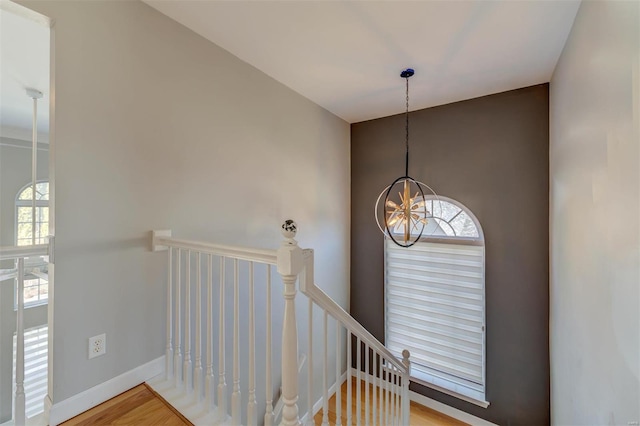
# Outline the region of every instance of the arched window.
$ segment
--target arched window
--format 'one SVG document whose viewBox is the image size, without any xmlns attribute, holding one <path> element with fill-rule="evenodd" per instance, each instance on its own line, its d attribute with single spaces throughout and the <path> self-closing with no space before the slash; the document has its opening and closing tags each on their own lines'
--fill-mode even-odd
<svg viewBox="0 0 640 426">
<path fill-rule="evenodd" d="M 405 348 L 411 352 L 411 372 L 412 380 L 468 401 L 486 407 L 485 388 L 485 261 L 484 238 L 479 222 L 471 212 L 459 202 L 447 197 L 425 197 L 428 214 L 427 221 L 422 237 L 416 244 L 408 248 L 398 247 L 388 237 L 385 241 L 385 310 L 386 344 L 393 353 L 400 354 Z M 403 233 L 404 229 L 393 229 L 392 232 Z"/>
<path fill-rule="evenodd" d="M 30 182 L 18 192 L 16 199 L 16 245 L 20 246 L 36 244 L 47 244 L 49 234 L 49 181 L 36 182 L 35 207 L 35 224 L 33 220 L 34 212 L 32 202 L 33 186 Z M 24 302 L 26 307 L 48 303 L 48 257 L 25 258 Z M 17 307 L 17 290 L 16 292 L 15 304 Z"/>
<path fill-rule="evenodd" d="M 46 181 L 36 182 L 36 192 L 35 201 L 36 205 L 35 214 L 36 218 L 34 231 L 33 224 L 32 197 L 33 187 L 31 183 L 21 189 L 16 198 L 16 245 L 20 246 L 25 245 L 31 245 L 33 242 L 33 235 L 35 231 L 35 244 L 46 244 L 49 233 L 48 225 L 49 209 L 49 183 Z"/>
</svg>

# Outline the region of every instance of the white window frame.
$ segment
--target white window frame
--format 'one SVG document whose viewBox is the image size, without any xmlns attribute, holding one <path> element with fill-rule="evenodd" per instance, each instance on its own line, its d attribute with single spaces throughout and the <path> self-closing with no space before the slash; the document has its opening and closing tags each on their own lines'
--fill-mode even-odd
<svg viewBox="0 0 640 426">
<path fill-rule="evenodd" d="M 484 241 L 484 236 L 481 225 L 473 213 L 465 206 L 459 202 L 450 198 L 441 196 L 425 196 L 425 200 L 430 200 L 447 202 L 459 208 L 468 215 L 475 225 L 478 234 L 477 238 L 450 236 L 422 236 L 416 244 L 423 242 L 439 244 L 451 244 L 473 246 L 482 246 L 482 252 L 482 324 L 482 390 L 478 391 L 461 386 L 446 378 L 446 373 L 440 376 L 432 369 L 433 373 L 425 372 L 430 368 L 425 366 L 420 370 L 412 367 L 411 376 L 411 381 L 485 408 L 490 404 L 486 399 L 486 255 Z M 387 236 L 384 243 L 385 277 L 385 339 L 389 343 L 389 334 L 388 311 L 389 301 L 387 268 L 388 254 L 387 245 L 390 240 Z M 447 221 L 436 216 L 439 219 Z"/>
<path fill-rule="evenodd" d="M 38 298 L 35 300 L 27 301 L 26 296 L 24 307 L 29 308 L 48 304 L 48 292 L 46 297 L 41 297 L 41 286 L 48 283 L 48 275 L 46 268 L 48 265 L 48 256 L 43 257 L 29 258 L 25 259 L 25 293 L 29 287 L 37 287 Z M 18 231 L 19 217 L 18 212 L 21 207 L 32 207 L 32 200 L 21 200 L 20 197 L 25 190 L 34 187 L 31 182 L 22 187 L 16 195 L 15 202 L 15 217 L 14 226 L 15 224 L 14 237 L 16 245 L 18 247 Z M 45 207 L 49 207 L 49 194 L 45 200 L 35 200 L 35 205 L 36 209 Z M 43 244 L 48 236 L 36 235 L 36 244 Z M 14 295 L 14 310 L 17 310 L 17 282 L 16 280 Z M 46 183 L 50 185 L 47 179 L 36 181 L 36 184 Z M 37 280 L 37 284 L 33 285 L 26 283 L 32 280 Z M 47 216 L 47 223 L 50 221 Z M 32 233 L 37 231 L 32 229 Z M 48 192 L 50 195 L 50 187 Z"/>
</svg>

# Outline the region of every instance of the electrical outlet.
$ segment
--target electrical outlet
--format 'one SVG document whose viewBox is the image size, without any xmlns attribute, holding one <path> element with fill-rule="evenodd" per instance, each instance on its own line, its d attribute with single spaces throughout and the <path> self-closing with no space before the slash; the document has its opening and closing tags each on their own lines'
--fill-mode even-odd
<svg viewBox="0 0 640 426">
<path fill-rule="evenodd" d="M 106 354 L 106 334 L 101 334 L 88 339 L 88 358 L 90 359 Z"/>
</svg>

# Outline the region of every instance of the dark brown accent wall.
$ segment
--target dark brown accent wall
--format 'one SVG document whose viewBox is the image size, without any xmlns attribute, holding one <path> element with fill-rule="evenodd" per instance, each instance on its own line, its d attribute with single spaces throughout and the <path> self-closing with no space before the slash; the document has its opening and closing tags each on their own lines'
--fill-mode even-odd
<svg viewBox="0 0 640 426">
<path fill-rule="evenodd" d="M 413 112 L 410 117 L 411 176 L 432 186 L 436 193 L 455 199 L 467 206 L 478 218 L 484 231 L 486 252 L 486 395 L 490 405 L 485 409 L 413 383 L 411 390 L 500 425 L 542 425 L 550 423 L 549 358 L 549 236 L 548 205 L 549 183 L 549 86 L 544 84 Z M 375 200 L 383 188 L 404 173 L 404 115 L 397 115 L 351 125 L 351 188 L 352 200 L 351 233 L 351 314 L 377 337 L 384 342 L 384 311 L 383 238 L 376 226 L 373 211 Z"/>
</svg>

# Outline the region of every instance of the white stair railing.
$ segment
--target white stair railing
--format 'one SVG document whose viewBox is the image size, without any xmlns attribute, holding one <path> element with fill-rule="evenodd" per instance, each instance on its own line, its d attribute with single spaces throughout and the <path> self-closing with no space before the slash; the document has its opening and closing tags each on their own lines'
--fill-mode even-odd
<svg viewBox="0 0 640 426">
<path fill-rule="evenodd" d="M 302 293 L 308 297 L 311 311 L 313 306 L 319 307 L 323 314 L 323 361 L 323 390 L 320 403 L 315 402 L 311 391 L 313 378 L 312 363 L 309 363 L 308 379 L 308 406 L 322 408 L 322 425 L 329 425 L 328 401 L 330 397 L 327 387 L 327 382 L 334 383 L 336 424 L 340 426 L 342 413 L 340 385 L 343 381 L 340 368 L 341 360 L 345 360 L 347 385 L 346 424 L 351 425 L 402 425 L 409 424 L 409 381 L 410 372 L 409 351 L 403 351 L 403 360 L 399 359 L 314 283 L 313 260 L 313 250 L 307 248 L 303 253 L 304 268 L 300 275 L 300 288 Z M 328 357 L 328 318 L 332 318 L 336 329 L 336 366 L 335 377 L 331 377 L 327 367 Z M 305 424 L 310 425 L 315 424 L 313 416 L 317 410 L 307 412 Z M 308 333 L 314 333 L 313 316 L 310 311 Z M 341 335 L 346 335 L 346 350 L 343 354 L 341 350 Z M 354 370 L 353 358 L 354 345 L 356 358 Z M 313 338 L 309 337 L 310 345 Z M 309 353 L 313 352 L 310 346 Z M 355 396 L 353 390 L 355 386 Z"/>
<path fill-rule="evenodd" d="M 3 280 L 13 277 L 17 279 L 16 332 L 16 362 L 14 382 L 15 387 L 14 391 L 13 424 L 17 426 L 21 426 L 25 425 L 27 421 L 26 410 L 26 399 L 24 383 L 25 381 L 25 334 L 24 311 L 24 292 L 25 270 L 25 259 L 48 255 L 50 247 L 46 244 L 39 245 L 0 247 L 0 261 L 15 260 L 15 268 L 10 270 L 5 270 L 3 274 Z"/>
<path fill-rule="evenodd" d="M 295 240 L 296 227 L 294 221 L 286 221 L 282 231 L 285 238 L 278 250 L 251 249 L 197 242 L 172 238 L 170 231 L 153 231 L 152 249 L 168 251 L 166 345 L 166 373 L 162 380 L 151 385 L 194 424 L 240 424 L 257 425 L 259 420 L 269 426 L 280 416 L 280 425 L 301 425 L 298 384 L 300 380 L 306 381 L 307 409 L 301 419 L 308 425 L 314 424 L 314 414 L 322 409 L 322 425 L 329 425 L 329 399 L 336 394 L 336 425 L 342 425 L 341 384 L 347 380 L 346 423 L 392 425 L 409 424 L 409 355 L 406 350 L 402 361 L 397 358 L 313 282 L 313 250 L 302 250 Z M 272 280 L 273 265 L 282 279 L 284 295 L 281 343 L 281 377 L 273 377 Z M 307 374 L 299 374 L 298 322 L 296 316 L 297 280 L 302 294 L 308 298 L 307 349 Z M 279 408 L 274 410 L 274 378 L 281 382 Z M 313 374 L 322 368 L 321 393 L 315 394 Z M 264 324 L 260 319 L 256 322 L 256 300 L 264 310 Z M 264 373 L 265 391 L 256 388 L 256 376 Z M 265 337 L 266 347 L 257 349 L 256 334 Z M 314 309 L 320 309 L 322 320 L 314 324 Z M 257 366 L 256 353 L 264 353 L 264 364 Z M 231 385 L 229 389 L 226 367 L 232 365 Z M 313 348 L 314 336 L 319 333 L 320 348 Z M 225 334 L 231 330 L 231 339 Z"/>
</svg>

